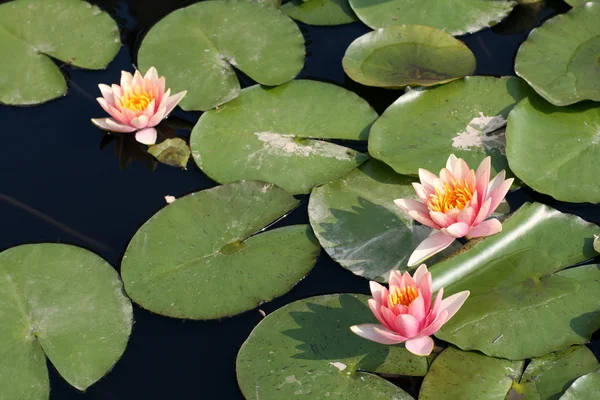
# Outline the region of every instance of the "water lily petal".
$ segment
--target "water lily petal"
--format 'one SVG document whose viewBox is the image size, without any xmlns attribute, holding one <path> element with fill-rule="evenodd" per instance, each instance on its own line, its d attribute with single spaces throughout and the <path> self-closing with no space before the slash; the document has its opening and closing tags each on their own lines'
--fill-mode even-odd
<svg viewBox="0 0 600 400">
<path fill-rule="evenodd" d="M 172 96 L 170 96 L 166 102 L 166 115 L 169 115 L 171 112 L 183 98 L 186 95 L 187 91 L 183 91 Z"/>
<path fill-rule="evenodd" d="M 390 291 L 393 292 L 396 288 L 400 288 L 402 285 L 403 280 L 402 277 L 402 273 L 396 270 L 392 270 L 390 273 L 390 276 L 388 280 L 389 284 Z"/>
<path fill-rule="evenodd" d="M 419 183 L 414 182 L 412 185 L 417 195 L 421 200 L 425 205 L 428 202 L 429 194 L 425 188 Z"/>
<path fill-rule="evenodd" d="M 436 319 L 420 331 L 419 335 L 424 336 L 428 336 L 434 334 L 447 322 L 448 318 L 448 310 L 443 310 L 437 315 Z"/>
<path fill-rule="evenodd" d="M 463 237 L 468 233 L 470 229 L 470 225 L 466 223 L 462 222 L 458 222 L 451 225 L 446 228 L 441 229 L 441 233 L 442 232 L 454 238 L 459 238 Z"/>
<path fill-rule="evenodd" d="M 490 192 L 490 196 L 489 196 L 492 201 L 490 207 L 490 212 L 494 212 L 498 206 L 506 196 L 507 192 L 509 191 L 512 184 L 515 178 L 511 178 L 506 180 L 502 183 L 496 188 Z"/>
<path fill-rule="evenodd" d="M 436 211 L 430 211 L 429 214 L 430 217 L 433 221 L 435 223 L 440 227 L 447 227 L 457 222 L 457 221 L 444 213 Z"/>
<path fill-rule="evenodd" d="M 420 329 L 419 322 L 415 317 L 410 314 L 401 314 L 396 317 L 394 325 L 396 329 L 393 330 L 405 337 L 411 338 L 419 334 Z"/>
<path fill-rule="evenodd" d="M 406 341 L 406 338 L 399 335 L 395 333 L 390 331 L 384 327 L 380 325 L 376 324 L 362 324 L 360 325 L 355 325 L 350 327 L 352 332 L 366 339 L 379 343 L 386 345 L 391 345 L 400 343 Z"/>
<path fill-rule="evenodd" d="M 455 178 L 451 171 L 445 168 L 443 168 L 440 172 L 439 176 L 444 182 L 451 183 L 455 180 Z"/>
<path fill-rule="evenodd" d="M 152 116 L 148 122 L 148 126 L 151 127 L 158 125 L 164 118 L 166 115 L 166 109 L 164 108 L 160 108 L 162 109 L 157 110 L 155 114 Z"/>
<path fill-rule="evenodd" d="M 412 301 L 408 307 L 408 313 L 414 317 L 419 323 L 419 329 L 421 328 L 421 324 L 425 319 L 426 315 L 425 310 L 425 304 L 423 295 L 421 295 Z"/>
<path fill-rule="evenodd" d="M 429 211 L 428 207 L 424 204 L 422 202 L 408 199 L 398 199 L 394 200 L 395 205 L 402 209 L 406 211 L 414 210 L 418 211 L 422 213 L 428 213 Z"/>
<path fill-rule="evenodd" d="M 374 281 L 370 281 L 369 283 L 372 296 L 375 301 L 381 305 L 381 304 L 385 304 L 384 302 L 388 295 L 388 289 L 383 286 L 380 284 Z"/>
<path fill-rule="evenodd" d="M 157 136 L 157 132 L 155 128 L 148 128 L 137 131 L 135 135 L 135 139 L 140 143 L 148 145 L 152 145 L 156 143 Z"/>
<path fill-rule="evenodd" d="M 434 222 L 429 216 L 429 214 L 422 213 L 418 211 L 414 210 L 410 210 L 409 212 L 408 210 L 408 215 L 415 220 L 420 223 L 436 230 L 439 230 L 441 227 Z"/>
<path fill-rule="evenodd" d="M 408 267 L 414 266 L 421 263 L 430 257 L 450 246 L 455 239 L 441 232 L 435 232 L 418 245 L 411 255 L 408 262 Z"/>
<path fill-rule="evenodd" d="M 121 74 L 120 86 L 122 90 L 126 92 L 127 91 L 131 88 L 132 84 L 133 76 L 132 74 L 126 71 L 122 71 Z"/>
<path fill-rule="evenodd" d="M 430 355 L 434 347 L 434 342 L 432 338 L 428 336 L 419 336 L 419 337 L 408 339 L 405 344 L 406 349 L 412 353 L 416 355 L 422 356 L 426 356 Z"/>
<path fill-rule="evenodd" d="M 152 99 L 150 103 L 148 104 L 143 112 L 143 115 L 147 116 L 149 119 L 154 115 L 156 111 L 155 106 L 156 104 L 155 99 Z"/>
<path fill-rule="evenodd" d="M 477 170 L 476 175 L 477 186 L 476 186 L 479 197 L 479 203 L 483 203 L 484 199 L 488 192 L 488 185 L 490 180 L 491 168 L 491 157 L 488 156 L 482 160 Z"/>
<path fill-rule="evenodd" d="M 395 321 L 398 314 L 391 310 L 389 308 L 385 306 L 381 306 L 380 309 L 380 314 L 382 315 L 383 321 L 381 321 L 386 327 L 387 328 L 392 331 L 396 331 L 395 326 Z"/>
<path fill-rule="evenodd" d="M 471 206 L 469 206 L 465 208 L 458 214 L 457 222 L 463 222 L 469 225 L 470 226 L 474 221 L 477 214 L 475 208 Z"/>
<path fill-rule="evenodd" d="M 462 306 L 469 296 L 470 292 L 468 291 L 463 291 L 452 295 L 442 300 L 441 309 L 443 311 L 447 311 L 448 314 L 446 318 L 446 321 L 452 318 L 456 313 Z"/>
<path fill-rule="evenodd" d="M 131 82 L 132 88 L 139 88 L 143 86 L 143 78 L 139 70 L 136 70 L 133 76 L 133 78 Z"/>
<path fill-rule="evenodd" d="M 102 96 L 108 103 L 109 104 L 113 106 L 115 105 L 115 95 L 111 87 L 107 85 L 103 84 L 99 84 L 98 86 L 101 92 Z"/>
<path fill-rule="evenodd" d="M 434 181 L 439 178 L 434 174 L 427 170 L 420 168 L 418 171 L 420 181 L 422 185 L 426 188 L 433 189 L 434 187 Z"/>
<path fill-rule="evenodd" d="M 131 120 L 131 125 L 132 125 L 137 129 L 143 129 L 147 127 L 148 125 L 149 118 L 145 115 L 141 115 Z"/>
<path fill-rule="evenodd" d="M 150 67 L 144 76 L 144 79 L 147 80 L 154 81 L 158 79 L 158 74 L 156 69 L 153 65 L 152 67 Z"/>
<path fill-rule="evenodd" d="M 426 264 L 421 264 L 415 271 L 413 275 L 413 278 L 417 284 L 418 285 L 420 284 L 421 280 L 425 277 L 428 272 L 428 270 Z"/>
<path fill-rule="evenodd" d="M 486 219 L 492 212 L 490 211 L 490 207 L 492 202 L 492 198 L 488 198 L 481 206 L 478 213 L 476 217 L 472 222 L 472 226 L 476 226 L 478 225 Z"/>
<path fill-rule="evenodd" d="M 429 319 L 430 317 L 430 321 L 428 321 L 428 325 L 429 324 L 435 320 L 439 314 L 441 310 L 441 304 L 443 297 L 444 288 L 440 288 L 436 296 L 435 300 L 428 316 Z"/>
<path fill-rule="evenodd" d="M 458 159 L 454 154 L 451 154 L 448 158 L 446 165 L 446 168 L 451 171 L 453 171 L 454 167 L 455 164 Z"/>
<path fill-rule="evenodd" d="M 127 133 L 137 131 L 134 127 L 122 124 L 116 121 L 111 118 L 98 118 L 96 119 L 91 119 L 92 123 L 99 128 L 107 131 Z"/>
<path fill-rule="evenodd" d="M 432 278 L 431 273 L 427 272 L 421 279 L 418 283 L 417 283 L 423 297 L 424 304 L 425 308 L 425 312 L 428 313 L 432 305 Z"/>
<path fill-rule="evenodd" d="M 488 185 L 488 189 L 486 194 L 486 198 L 489 197 L 490 193 L 496 188 L 503 182 L 505 181 L 505 172 L 506 171 L 502 170 L 490 181 Z"/>
<path fill-rule="evenodd" d="M 467 164 L 464 160 L 459 158 L 456 162 L 452 171 L 456 179 L 465 179 L 470 169 Z"/>
<path fill-rule="evenodd" d="M 467 239 L 471 239 L 479 237 L 484 237 L 493 235 L 502 231 L 502 225 L 499 220 L 495 219 L 490 219 L 483 222 L 470 230 L 466 237 Z"/>
</svg>

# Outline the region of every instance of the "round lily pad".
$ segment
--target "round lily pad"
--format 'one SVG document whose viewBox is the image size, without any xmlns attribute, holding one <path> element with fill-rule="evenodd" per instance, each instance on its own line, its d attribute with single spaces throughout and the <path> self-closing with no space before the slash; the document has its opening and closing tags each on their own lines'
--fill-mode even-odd
<svg viewBox="0 0 600 400">
<path fill-rule="evenodd" d="M 584 100 L 600 101 L 600 26 L 598 22 L 600 18 L 600 3 L 589 2 L 584 5 L 574 8 L 565 14 L 559 15 L 547 21 L 540 27 L 532 31 L 527 39 L 519 49 L 515 63 L 515 72 L 524 79 L 542 96 L 554 105 L 563 106 L 572 104 Z"/>
<path fill-rule="evenodd" d="M 517 102 L 527 93 L 526 84 L 516 77 L 494 77 L 472 76 L 433 88 L 418 88 L 403 95 L 382 114 L 372 127 L 369 139 L 369 152 L 373 157 L 384 161 L 400 174 L 417 175 L 420 167 L 436 173 L 444 167 L 449 155 L 454 154 L 458 157 L 465 159 L 472 168 L 476 168 L 484 157 L 491 156 L 493 172 L 509 169 L 505 154 L 505 128 L 508 115 Z"/>
<path fill-rule="evenodd" d="M 408 258 L 414 249 L 431 233 L 431 229 L 417 223 L 394 204 L 393 200 L 399 198 L 417 199 L 412 183 L 414 179 L 396 174 L 393 170 L 381 162 L 370 160 L 339 180 L 314 189 L 311 194 L 308 210 L 310 222 L 319 241 L 329 255 L 344 267 L 355 274 L 371 280 L 387 281 L 392 270 L 406 270 Z M 460 248 L 460 243 L 456 242 L 446 250 L 435 257 L 433 262 Z"/>
<path fill-rule="evenodd" d="M 568 389 L 560 399 L 561 400 L 597 400 L 600 396 L 600 369 L 585 375 L 576 380 Z"/>
<path fill-rule="evenodd" d="M 600 105 L 588 102 L 565 107 L 554 106 L 533 94 L 520 102 L 509 115 L 506 134 L 507 142 L 507 158 L 513 172 L 524 182 L 538 192 L 549 194 L 560 201 L 600 203 L 600 185 L 598 185 L 597 163 L 600 152 Z"/>
<path fill-rule="evenodd" d="M 505 398 L 512 385 L 514 379 L 518 379 L 523 367 L 524 361 L 513 361 L 490 357 L 472 352 L 466 352 L 450 347 L 442 352 L 434 361 L 429 372 L 426 376 L 420 390 L 419 400 L 445 400 L 468 399 L 488 400 Z"/>
<path fill-rule="evenodd" d="M 150 311 L 167 316 L 192 319 L 212 319 L 235 315 L 286 293 L 312 269 L 320 249 L 309 225 L 294 225 L 259 233 L 267 226 L 282 217 L 299 203 L 291 195 L 274 185 L 255 181 L 242 181 L 194 193 L 178 199 L 158 212 L 140 228 L 131 241 L 123 258 L 121 271 L 126 291 L 134 301 Z"/>
<path fill-rule="evenodd" d="M 270 6 L 244 0 L 203 1 L 175 11 L 157 23 L 144 38 L 138 53 L 139 69 L 146 70 L 152 66 L 165 76 L 168 86 L 175 92 L 187 90 L 187 94 L 179 105 L 185 110 L 208 110 L 240 96 L 240 85 L 233 67 L 238 69 L 260 84 L 269 85 L 279 85 L 293 79 L 303 67 L 305 52 L 303 36 L 296 24 L 280 10 Z"/>
<path fill-rule="evenodd" d="M 365 85 L 389 88 L 400 88 L 406 86 L 431 86 L 451 81 L 475 73 L 476 60 L 473 54 L 465 44 L 446 33 L 428 26 L 410 25 L 403 25 L 390 27 L 367 33 L 354 41 L 348 48 L 342 60 L 344 70 L 352 80 Z"/>
<path fill-rule="evenodd" d="M 338 25 L 350 23 L 359 20 L 350 6 L 347 0 L 291 0 L 282 5 L 281 9 L 289 16 L 297 20 L 310 25 Z"/>
<path fill-rule="evenodd" d="M 122 285 L 116 272 L 107 262 L 89 251 L 73 246 L 61 244 L 35 244 L 16 247 L 0 252 L 0 399 L 48 400 L 49 389 L 45 355 L 64 379 L 77 389 L 84 390 L 104 376 L 119 359 L 125 350 L 132 326 L 132 306 L 128 298 L 123 294 Z"/>
<path fill-rule="evenodd" d="M 244 89 L 240 97 L 218 110 L 213 110 L 203 114 L 191 134 L 190 145 L 195 162 L 210 177 L 221 184 L 246 179 L 252 179 L 272 182 L 293 194 L 308 193 L 316 185 L 324 184 L 341 177 L 365 161 L 368 157 L 351 149 L 319 139 L 367 140 L 369 127 L 377 117 L 377 113 L 362 99 L 352 92 L 331 84 L 299 79 L 275 88 L 265 88 L 258 85 Z"/>
<path fill-rule="evenodd" d="M 467 246 L 456 255 L 430 267 L 435 290 L 444 287 L 444 294 L 448 295 L 464 290 L 470 290 L 471 294 L 459 312 L 436 333 L 437 337 L 452 343 L 465 350 L 478 350 L 488 355 L 510 359 L 522 359 L 542 356 L 570 345 L 587 343 L 592 335 L 600 326 L 600 267 L 595 265 L 564 269 L 595 256 L 592 241 L 599 227 L 576 216 L 562 213 L 545 205 L 527 203 L 503 223 L 503 231 Z"/>
<path fill-rule="evenodd" d="M 427 374 L 428 358 L 411 354 L 402 346 L 386 346 L 366 340 L 352 333 L 349 328 L 354 324 L 377 322 L 367 305 L 368 296 L 351 294 L 335 294 L 309 298 L 291 303 L 269 315 L 259 323 L 239 351 L 236 363 L 238 385 L 247 400 L 272 399 L 282 399 L 297 396 L 318 399 L 335 398 L 347 400 L 408 400 L 412 397 L 388 381 L 374 374 L 421 376 Z"/>
<path fill-rule="evenodd" d="M 452 35 L 461 35 L 475 32 L 498 23 L 511 12 L 513 8 L 517 5 L 517 1 L 505 0 L 446 0 L 442 1 L 436 0 L 350 0 L 350 5 L 357 15 L 365 24 L 374 29 L 407 24 L 424 25 L 442 30 Z"/>
<path fill-rule="evenodd" d="M 9 105 L 29 105 L 42 103 L 64 95 L 67 91 L 67 85 L 60 70 L 50 57 L 74 66 L 87 69 L 103 69 L 115 57 L 121 45 L 117 24 L 109 15 L 98 8 L 84 1 L 76 0 L 15 0 L 0 5 L 0 102 Z"/>
</svg>

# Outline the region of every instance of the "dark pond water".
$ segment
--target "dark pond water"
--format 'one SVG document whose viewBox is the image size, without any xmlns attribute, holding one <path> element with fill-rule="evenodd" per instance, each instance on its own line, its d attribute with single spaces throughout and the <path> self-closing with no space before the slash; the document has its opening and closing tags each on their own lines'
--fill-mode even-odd
<svg viewBox="0 0 600 400">
<path fill-rule="evenodd" d="M 42 242 L 70 243 L 90 249 L 105 258 L 117 269 L 127 244 L 138 228 L 159 209 L 165 205 L 164 195 L 178 196 L 215 186 L 190 160 L 187 171 L 158 164 L 154 170 L 148 167 L 150 160 L 134 144 L 106 140 L 104 134 L 90 123 L 90 117 L 101 117 L 104 113 L 94 99 L 99 95 L 97 83 L 113 83 L 119 80 L 121 70 L 132 71 L 136 47 L 149 27 L 173 10 L 194 2 L 181 0 L 88 0 L 107 11 L 119 22 L 124 46 L 106 71 L 80 71 L 63 65 L 62 69 L 69 81 L 69 92 L 66 97 L 37 107 L 23 108 L 0 106 L 0 126 L 3 147 L 0 163 L 0 251 L 23 243 Z M 205 322 L 183 321 L 158 316 L 134 306 L 135 324 L 128 348 L 111 373 L 83 394 L 72 388 L 49 365 L 51 380 L 51 400 L 96 399 L 242 399 L 235 378 L 234 362 L 239 347 L 262 317 L 256 309 L 230 319 Z M 381 113 L 399 96 L 399 92 L 364 87 L 351 81 L 342 71 L 341 60 L 347 45 L 370 29 L 360 23 L 334 27 L 316 27 L 299 24 L 307 40 L 308 59 L 299 77 L 332 82 L 354 91 L 367 100 Z M 527 13 L 517 9 L 509 21 L 495 28 L 462 38 L 477 56 L 478 75 L 513 75 L 514 58 L 519 45 L 526 37 L 528 27 L 521 27 Z M 342 269 L 323 252 L 311 274 L 288 294 L 260 307 L 267 313 L 295 300 L 314 295 L 341 292 L 368 292 L 368 282 Z M 508 197 L 513 208 L 533 199 L 579 215 L 592 222 L 600 223 L 600 207 L 560 203 L 528 190 L 521 190 Z M 531 21 L 531 26 L 569 8 L 561 1 L 550 1 L 539 16 Z M 305 197 L 302 205 L 280 224 L 307 223 Z M 184 113 L 177 109 L 175 115 L 194 124 L 201 113 Z M 189 132 L 182 130 L 177 133 L 188 137 Z M 245 87 L 253 83 L 243 77 Z"/>
</svg>

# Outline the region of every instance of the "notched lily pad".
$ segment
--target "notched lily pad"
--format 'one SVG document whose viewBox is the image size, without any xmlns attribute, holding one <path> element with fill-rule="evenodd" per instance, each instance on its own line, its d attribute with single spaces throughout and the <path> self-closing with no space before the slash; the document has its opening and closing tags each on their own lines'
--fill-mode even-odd
<svg viewBox="0 0 600 400">
<path fill-rule="evenodd" d="M 348 48 L 342 61 L 344 70 L 351 79 L 364 85 L 389 88 L 400 88 L 406 86 L 430 86 L 451 81 L 474 73 L 476 66 L 475 56 L 464 43 L 444 32 L 428 26 L 410 25 L 404 25 L 385 28 L 365 34 L 354 41 Z"/>
<path fill-rule="evenodd" d="M 287 292 L 312 269 L 320 249 L 308 224 L 288 226 L 261 233 L 265 227 L 282 217 L 297 205 L 298 201 L 283 190 L 271 184 L 254 181 L 242 181 L 194 193 L 178 199 L 158 212 L 140 228 L 131 241 L 123 258 L 121 271 L 126 291 L 134 301 L 150 311 L 167 316 L 192 319 L 212 319 L 231 316 L 256 307 L 259 303 L 270 300 Z"/>
<path fill-rule="evenodd" d="M 171 139 L 167 139 L 159 144 L 148 147 L 148 152 L 159 161 L 164 164 L 172 166 L 180 167 L 185 169 L 190 156 L 191 152 L 186 142 L 180 138 L 175 138 Z"/>
<path fill-rule="evenodd" d="M 295 19 L 310 25 L 338 25 L 350 23 L 359 20 L 351 8 L 347 0 L 290 0 L 281 7 L 286 14 Z"/>
<path fill-rule="evenodd" d="M 119 51 L 121 44 L 117 24 L 109 15 L 98 8 L 84 1 L 76 0 L 15 0 L 0 5 L 0 102 L 9 105 L 30 105 L 42 103 L 64 95 L 67 91 L 67 85 L 60 70 L 50 57 L 80 68 L 91 69 L 104 69 Z"/>
</svg>

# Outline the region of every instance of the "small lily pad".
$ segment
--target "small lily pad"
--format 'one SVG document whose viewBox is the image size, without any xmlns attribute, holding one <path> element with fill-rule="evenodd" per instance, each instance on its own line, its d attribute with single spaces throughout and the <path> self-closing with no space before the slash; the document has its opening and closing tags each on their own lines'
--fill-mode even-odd
<svg viewBox="0 0 600 400">
<path fill-rule="evenodd" d="M 561 400 L 595 400 L 600 398 L 600 369 L 585 375 L 576 380 L 568 389 L 560 399 Z"/>
<path fill-rule="evenodd" d="M 115 270 L 104 260 L 89 251 L 73 246 L 61 244 L 33 244 L 11 248 L 0 253 L 0 399 L 12 399 L 43 400 L 49 398 L 49 386 L 45 355 L 65 380 L 79 390 L 85 390 L 105 375 L 119 359 L 125 350 L 132 327 L 132 304 L 123 293 L 121 282 Z"/>
<path fill-rule="evenodd" d="M 290 0 L 281 7 L 286 14 L 294 19 L 310 25 L 338 25 L 350 23 L 359 20 L 350 6 L 347 0 Z"/>
<path fill-rule="evenodd" d="M 172 166 L 180 167 L 185 169 L 191 153 L 187 144 L 182 138 L 174 138 L 170 139 L 167 139 L 159 144 L 148 147 L 148 152 L 159 161 L 164 164 Z"/>
<path fill-rule="evenodd" d="M 63 96 L 67 91 L 67 85 L 59 67 L 52 61 L 51 57 L 74 66 L 87 69 L 104 69 L 111 60 L 115 57 L 121 46 L 117 24 L 109 15 L 98 8 L 84 1 L 76 0 L 15 0 L 0 5 L 0 102 L 10 105 L 30 105 L 42 103 Z"/>
<path fill-rule="evenodd" d="M 292 396 L 304 396 L 316 399 L 337 398 L 349 400 L 409 400 L 413 398 L 394 384 L 374 374 L 422 376 L 427 373 L 429 359 L 411 354 L 402 346 L 389 346 L 376 343 L 361 338 L 350 331 L 349 326 L 376 321 L 367 305 L 368 296 L 351 294 L 335 294 L 314 297 L 294 302 L 279 309 L 262 320 L 250 335 L 238 353 L 236 368 L 239 387 L 246 399 L 251 400 L 288 398 Z"/>
<path fill-rule="evenodd" d="M 146 70 L 153 65 L 164 75 L 173 92 L 189 91 L 179 105 L 185 110 L 208 110 L 240 96 L 240 85 L 233 67 L 238 69 L 260 84 L 275 86 L 294 79 L 303 67 L 305 52 L 303 36 L 296 24 L 280 10 L 274 7 L 244 0 L 226 0 L 201 2 L 175 11 L 157 23 L 144 38 L 138 53 L 139 69 Z"/>
<path fill-rule="evenodd" d="M 342 61 L 344 70 L 350 78 L 362 85 L 390 88 L 400 88 L 406 86 L 430 86 L 451 81 L 475 73 L 476 60 L 473 54 L 465 44 L 446 33 L 428 26 L 406 25 L 384 28 L 365 34 L 354 41 L 348 48 Z"/>
<path fill-rule="evenodd" d="M 134 301 L 150 311 L 167 316 L 192 319 L 212 319 L 235 315 L 286 293 L 312 269 L 320 249 L 308 225 L 293 225 L 260 233 L 267 226 L 282 217 L 297 205 L 298 201 L 283 190 L 271 184 L 254 181 L 242 181 L 198 192 L 179 198 L 158 212 L 140 228 L 131 241 L 123 258 L 121 271 L 126 291 Z"/>
<path fill-rule="evenodd" d="M 255 86 L 244 89 L 240 97 L 218 110 L 212 110 L 203 114 L 192 132 L 190 145 L 194 159 L 199 167 L 211 178 L 220 183 L 226 183 L 248 179 L 254 179 L 273 183 L 294 194 L 308 193 L 315 186 L 330 182 L 343 176 L 367 160 L 367 156 L 351 149 L 320 139 L 367 140 L 369 127 L 377 117 L 377 113 L 361 98 L 352 92 L 331 84 L 306 80 L 298 80 L 273 88 Z"/>
</svg>

